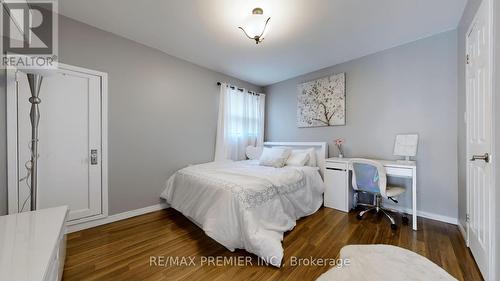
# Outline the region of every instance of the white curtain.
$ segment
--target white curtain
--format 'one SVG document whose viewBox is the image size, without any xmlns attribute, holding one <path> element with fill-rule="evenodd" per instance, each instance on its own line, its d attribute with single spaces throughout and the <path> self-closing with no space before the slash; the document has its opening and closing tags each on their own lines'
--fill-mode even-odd
<svg viewBox="0 0 500 281">
<path fill-rule="evenodd" d="M 215 155 L 215 161 L 234 160 L 242 160 L 246 159 L 245 152 L 246 147 L 250 145 L 258 146 L 263 144 L 264 134 L 265 94 L 254 94 L 250 93 L 246 90 L 241 91 L 236 88 L 232 89 L 230 85 L 222 83 L 220 87 L 220 94 L 217 133 Z"/>
</svg>

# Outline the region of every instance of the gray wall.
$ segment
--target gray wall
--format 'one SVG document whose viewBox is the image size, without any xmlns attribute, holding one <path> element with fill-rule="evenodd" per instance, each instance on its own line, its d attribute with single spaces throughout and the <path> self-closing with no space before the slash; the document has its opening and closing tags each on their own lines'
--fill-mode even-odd
<svg viewBox="0 0 500 281">
<path fill-rule="evenodd" d="M 464 13 L 457 28 L 458 50 L 457 54 L 458 70 L 458 108 L 457 121 L 458 133 L 457 137 L 458 145 L 458 205 L 459 223 L 465 227 L 466 209 L 466 145 L 466 126 L 464 117 L 466 105 L 465 104 L 466 91 L 465 72 L 466 60 L 465 62 L 466 46 L 466 33 L 481 2 L 481 0 L 468 0 Z"/>
<path fill-rule="evenodd" d="M 107 72 L 109 76 L 109 198 L 110 215 L 155 204 L 160 202 L 159 195 L 163 189 L 164 182 L 175 171 L 189 164 L 212 161 L 214 153 L 218 106 L 218 90 L 217 81 L 227 81 L 257 91 L 261 89 L 247 83 L 195 65 L 126 39 L 67 18 L 62 17 L 59 23 L 60 35 L 60 57 L 62 62 L 69 64 Z"/>
<path fill-rule="evenodd" d="M 331 140 L 340 137 L 346 138 L 345 151 L 346 156 L 350 156 L 393 159 L 392 153 L 395 135 L 399 133 L 418 133 L 420 137 L 418 153 L 418 210 L 457 219 L 457 126 L 456 122 L 457 110 L 457 44 L 456 31 L 451 31 L 311 73 L 266 87 L 267 100 L 266 139 L 270 141 L 327 141 L 330 145 L 330 155 L 338 155 Z M 344 71 L 347 79 L 347 125 L 335 127 L 296 128 L 296 112 L 297 84 Z M 410 206 L 410 192 L 402 200 L 402 205 Z"/>
<path fill-rule="evenodd" d="M 113 214 L 157 204 L 165 181 L 174 171 L 189 164 L 212 161 L 214 153 L 218 105 L 218 90 L 217 81 L 226 81 L 256 91 L 262 90 L 255 86 L 179 59 L 143 45 L 64 17 L 60 17 L 59 26 L 59 53 L 61 62 L 72 65 L 107 72 L 109 81 L 109 212 Z M 5 212 L 5 136 L 0 137 L 0 199 L 2 203 L 0 210 Z M 5 95 L 0 96 L 0 131 L 5 135 Z"/>
</svg>

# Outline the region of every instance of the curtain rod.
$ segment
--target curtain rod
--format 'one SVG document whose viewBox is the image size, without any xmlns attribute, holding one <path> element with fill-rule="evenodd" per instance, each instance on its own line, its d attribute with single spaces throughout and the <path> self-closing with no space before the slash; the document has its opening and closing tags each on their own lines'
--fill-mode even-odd
<svg viewBox="0 0 500 281">
<path fill-rule="evenodd" d="M 231 89 L 235 89 L 239 91 L 244 92 L 244 89 L 242 88 L 238 88 L 232 85 L 227 84 Z M 248 93 L 256 95 L 260 95 L 259 94 L 252 91 L 247 91 Z M 217 85 L 220 86 L 223 84 L 221 82 L 217 82 Z"/>
</svg>

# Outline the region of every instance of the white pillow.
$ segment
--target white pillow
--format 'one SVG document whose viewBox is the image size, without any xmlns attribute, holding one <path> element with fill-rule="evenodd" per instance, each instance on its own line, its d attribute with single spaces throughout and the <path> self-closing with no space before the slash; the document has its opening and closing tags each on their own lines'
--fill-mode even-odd
<svg viewBox="0 0 500 281">
<path fill-rule="evenodd" d="M 307 163 L 309 162 L 309 158 L 310 158 L 309 154 L 310 153 L 305 150 L 292 150 L 291 154 L 287 160 L 286 163 L 287 166 L 303 166 Z"/>
<path fill-rule="evenodd" d="M 261 146 L 248 146 L 246 149 L 246 155 L 248 159 L 252 160 L 259 159 L 262 153 L 263 149 L 263 147 Z"/>
<path fill-rule="evenodd" d="M 303 149 L 293 150 L 292 153 L 307 153 L 309 156 L 309 158 L 304 165 L 307 166 L 313 167 L 317 167 L 317 161 L 316 152 L 314 148 L 311 148 L 307 149 Z"/>
<path fill-rule="evenodd" d="M 269 166 L 277 168 L 280 168 L 284 166 L 287 160 L 291 153 L 291 150 L 286 148 L 270 148 L 264 147 L 264 148 L 259 161 L 259 165 L 265 166 Z"/>
<path fill-rule="evenodd" d="M 304 150 L 307 151 L 309 156 L 309 160 L 307 164 L 306 162 L 306 165 L 312 167 L 317 167 L 317 159 L 316 150 L 314 148 L 311 148 Z"/>
</svg>

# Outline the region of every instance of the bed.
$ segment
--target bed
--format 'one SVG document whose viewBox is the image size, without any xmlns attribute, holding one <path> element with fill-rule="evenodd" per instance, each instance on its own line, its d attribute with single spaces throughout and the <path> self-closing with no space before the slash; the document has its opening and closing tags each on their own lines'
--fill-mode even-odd
<svg viewBox="0 0 500 281">
<path fill-rule="evenodd" d="M 290 167 L 276 168 L 258 165 L 258 160 L 215 162 L 189 166 L 178 171 L 168 179 L 161 196 L 166 202 L 200 227 L 210 237 L 231 251 L 243 249 L 256 255 L 268 264 L 279 267 L 283 258 L 283 248 L 281 243 L 285 232 L 293 229 L 298 219 L 315 213 L 323 203 L 324 184 L 322 179 L 327 151 L 327 143 L 265 142 L 264 147 L 289 147 L 293 149 L 315 148 L 317 167 Z"/>
</svg>

